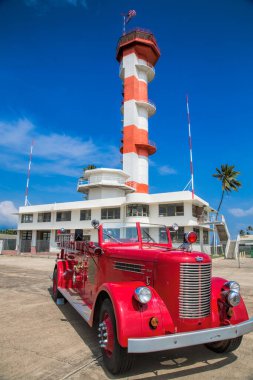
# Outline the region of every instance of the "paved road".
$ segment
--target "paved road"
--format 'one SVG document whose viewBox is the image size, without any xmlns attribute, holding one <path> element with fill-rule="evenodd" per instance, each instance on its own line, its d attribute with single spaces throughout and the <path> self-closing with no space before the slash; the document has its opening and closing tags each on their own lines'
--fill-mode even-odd
<svg viewBox="0 0 253 380">
<path fill-rule="evenodd" d="M 0 379 L 8 380 L 51 379 L 57 380 L 70 379 L 132 379 L 166 380 L 173 379 L 201 380 L 220 379 L 228 379 L 253 380 L 253 333 L 245 336 L 242 344 L 238 350 L 229 354 L 216 354 L 209 351 L 203 346 L 198 346 L 153 354 L 139 355 L 133 370 L 123 377 L 113 377 L 103 368 L 95 332 L 87 326 L 81 317 L 67 304 L 60 306 L 55 305 L 50 296 L 51 281 L 49 277 L 55 264 L 53 259 L 39 258 L 0 256 Z M 213 266 L 213 274 L 239 281 L 249 312 L 253 316 L 253 259 L 244 259 L 240 269 L 237 268 L 237 262 L 229 260 L 216 259 Z"/>
</svg>

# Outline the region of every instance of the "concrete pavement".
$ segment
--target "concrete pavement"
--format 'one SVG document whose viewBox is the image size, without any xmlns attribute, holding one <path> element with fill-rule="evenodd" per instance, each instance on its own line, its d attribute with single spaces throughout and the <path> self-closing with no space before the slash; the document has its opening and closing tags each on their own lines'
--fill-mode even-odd
<svg viewBox="0 0 253 380">
<path fill-rule="evenodd" d="M 114 379 L 112 378 L 161 380 L 170 379 L 220 379 L 234 379 L 253 380 L 253 333 L 244 337 L 243 342 L 237 351 L 227 354 L 216 354 L 208 350 L 203 346 L 198 346 L 170 351 L 137 356 L 135 366 L 132 371 L 121 377 L 115 377 L 109 374 L 103 367 L 100 351 L 97 343 L 96 332 L 92 330 L 69 304 L 58 306 L 54 303 L 50 295 L 51 289 L 51 282 L 49 278 L 54 266 L 54 260 L 50 258 L 37 258 L 14 256 L 0 256 L 0 380 L 15 379 L 19 380 L 26 379 Z M 237 261 L 217 259 L 213 261 L 213 274 L 238 281 L 241 285 L 243 295 L 250 315 L 253 316 L 253 259 L 243 259 L 241 265 L 241 269 L 237 269 Z"/>
</svg>

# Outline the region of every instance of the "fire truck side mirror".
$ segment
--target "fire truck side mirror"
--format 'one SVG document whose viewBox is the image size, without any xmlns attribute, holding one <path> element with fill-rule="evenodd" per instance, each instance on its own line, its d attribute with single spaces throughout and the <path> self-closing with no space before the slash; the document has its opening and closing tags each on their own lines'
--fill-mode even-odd
<svg viewBox="0 0 253 380">
<path fill-rule="evenodd" d="M 173 231 L 178 231 L 179 227 L 178 224 L 174 223 L 173 225 L 172 223 L 171 229 L 172 227 Z"/>
</svg>

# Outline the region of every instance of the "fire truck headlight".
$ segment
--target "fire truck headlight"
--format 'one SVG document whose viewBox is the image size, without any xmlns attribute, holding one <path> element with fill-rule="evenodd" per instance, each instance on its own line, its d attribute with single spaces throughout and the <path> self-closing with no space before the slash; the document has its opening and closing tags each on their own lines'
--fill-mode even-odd
<svg viewBox="0 0 253 380">
<path fill-rule="evenodd" d="M 237 306 L 240 302 L 241 297 L 240 296 L 239 292 L 237 291 L 231 290 L 233 291 L 230 291 L 227 295 L 227 302 L 228 302 L 230 306 Z"/>
<path fill-rule="evenodd" d="M 239 293 L 240 291 L 240 286 L 237 282 L 233 281 L 228 281 L 230 282 L 226 282 L 225 285 L 226 286 L 232 291 L 235 291 Z"/>
<path fill-rule="evenodd" d="M 143 304 L 145 304 L 149 302 L 151 300 L 152 294 L 149 288 L 145 287 L 139 287 L 135 289 L 134 296 L 136 300 Z"/>
</svg>

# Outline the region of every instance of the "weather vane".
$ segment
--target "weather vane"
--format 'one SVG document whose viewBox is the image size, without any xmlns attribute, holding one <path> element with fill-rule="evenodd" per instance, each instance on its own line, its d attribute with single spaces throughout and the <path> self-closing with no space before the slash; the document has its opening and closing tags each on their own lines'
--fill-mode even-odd
<svg viewBox="0 0 253 380">
<path fill-rule="evenodd" d="M 126 25 L 132 18 L 136 16 L 136 11 L 134 10 L 129 10 L 127 14 L 122 14 L 123 18 L 123 35 L 127 34 L 126 33 Z"/>
</svg>

